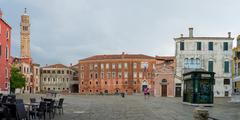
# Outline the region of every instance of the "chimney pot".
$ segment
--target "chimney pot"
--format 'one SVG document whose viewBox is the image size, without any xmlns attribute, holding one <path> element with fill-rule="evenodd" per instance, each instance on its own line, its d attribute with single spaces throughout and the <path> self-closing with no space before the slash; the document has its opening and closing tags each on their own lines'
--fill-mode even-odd
<svg viewBox="0 0 240 120">
<path fill-rule="evenodd" d="M 231 38 L 231 32 L 228 32 L 228 38 Z"/>
<path fill-rule="evenodd" d="M 183 37 L 183 34 L 180 34 L 181 37 Z"/>
<path fill-rule="evenodd" d="M 192 39 L 193 35 L 193 28 L 189 28 L 189 37 L 191 37 Z"/>
</svg>

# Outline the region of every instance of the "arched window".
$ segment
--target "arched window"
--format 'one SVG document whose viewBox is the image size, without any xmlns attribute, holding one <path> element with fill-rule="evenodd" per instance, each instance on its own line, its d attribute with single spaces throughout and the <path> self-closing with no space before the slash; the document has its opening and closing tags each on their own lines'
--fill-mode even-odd
<svg viewBox="0 0 240 120">
<path fill-rule="evenodd" d="M 164 79 L 163 78 L 162 83 L 167 83 L 167 81 L 168 80 Z"/>
<path fill-rule="evenodd" d="M 199 68 L 201 67 L 200 63 L 200 59 L 198 58 L 196 58 L 196 67 Z"/>
</svg>

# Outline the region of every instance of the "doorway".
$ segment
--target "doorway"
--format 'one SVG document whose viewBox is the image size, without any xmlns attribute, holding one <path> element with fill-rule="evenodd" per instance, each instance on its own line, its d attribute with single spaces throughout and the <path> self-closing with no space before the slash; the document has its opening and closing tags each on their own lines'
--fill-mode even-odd
<svg viewBox="0 0 240 120">
<path fill-rule="evenodd" d="M 181 97 L 181 87 L 176 87 L 175 92 L 175 97 Z"/>
<path fill-rule="evenodd" d="M 73 84 L 71 90 L 72 93 L 78 93 L 79 91 L 79 85 L 77 84 Z"/>
<path fill-rule="evenodd" d="M 161 86 L 162 88 L 162 96 L 165 97 L 167 96 L 167 85 L 163 85 Z"/>
</svg>

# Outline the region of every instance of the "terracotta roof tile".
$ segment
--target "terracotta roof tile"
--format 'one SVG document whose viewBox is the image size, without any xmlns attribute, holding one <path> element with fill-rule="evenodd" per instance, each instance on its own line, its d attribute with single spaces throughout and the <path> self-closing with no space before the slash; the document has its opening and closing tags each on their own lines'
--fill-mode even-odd
<svg viewBox="0 0 240 120">
<path fill-rule="evenodd" d="M 49 65 L 42 68 L 68 68 L 68 67 L 62 64 L 52 64 L 54 65 Z"/>
<path fill-rule="evenodd" d="M 115 55 L 97 55 L 93 56 L 80 60 L 81 61 L 94 60 L 98 60 L 113 59 L 155 59 L 154 57 L 141 54 L 117 54 Z"/>
<path fill-rule="evenodd" d="M 156 56 L 155 58 L 158 60 L 174 60 L 176 58 L 173 56 Z"/>
</svg>

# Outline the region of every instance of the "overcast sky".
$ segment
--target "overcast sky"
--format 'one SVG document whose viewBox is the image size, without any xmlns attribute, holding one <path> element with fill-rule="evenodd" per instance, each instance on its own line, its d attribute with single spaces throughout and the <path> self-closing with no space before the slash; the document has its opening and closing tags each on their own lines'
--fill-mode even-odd
<svg viewBox="0 0 240 120">
<path fill-rule="evenodd" d="M 240 1 L 234 0 L 148 0 L 0 0 L 0 7 L 4 14 L 3 18 L 12 26 L 12 47 L 11 52 L 12 56 L 20 56 L 20 17 L 23 13 L 26 6 L 31 22 L 31 54 L 35 62 L 39 63 L 42 65 L 60 63 L 67 65 L 71 63 L 76 63 L 80 59 L 98 54 L 120 54 L 123 52 L 131 54 L 144 54 L 152 56 L 159 55 L 174 55 L 175 48 L 173 37 L 179 37 L 182 32 L 187 37 L 189 27 L 194 27 L 194 36 L 227 36 L 227 32 L 232 32 L 233 37 L 238 36 L 240 29 L 240 19 L 239 10 Z"/>
</svg>

